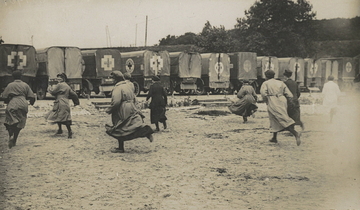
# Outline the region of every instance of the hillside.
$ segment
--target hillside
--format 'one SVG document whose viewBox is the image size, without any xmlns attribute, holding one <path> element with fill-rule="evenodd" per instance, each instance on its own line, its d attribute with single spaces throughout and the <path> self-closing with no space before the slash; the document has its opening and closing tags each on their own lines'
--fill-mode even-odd
<svg viewBox="0 0 360 210">
<path fill-rule="evenodd" d="M 340 40 L 320 41 L 315 41 L 314 44 L 317 54 L 316 52 L 316 57 L 318 58 L 323 57 L 321 58 L 332 57 L 354 57 L 360 55 L 360 39 L 358 40 Z"/>
</svg>

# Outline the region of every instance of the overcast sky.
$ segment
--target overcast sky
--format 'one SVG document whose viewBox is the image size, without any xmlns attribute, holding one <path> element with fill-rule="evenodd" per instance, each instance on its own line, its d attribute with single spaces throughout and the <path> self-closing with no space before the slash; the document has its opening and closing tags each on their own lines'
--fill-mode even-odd
<svg viewBox="0 0 360 210">
<path fill-rule="evenodd" d="M 0 0 L 0 35 L 5 43 L 32 44 L 37 49 L 53 46 L 76 46 L 81 48 L 92 47 L 100 47 L 135 46 L 144 46 L 145 38 L 146 16 L 148 16 L 147 45 L 159 44 L 159 40 L 169 35 L 179 36 L 187 32 L 199 33 L 208 19 L 213 26 L 218 27 L 222 25 L 227 29 L 232 29 L 236 23 L 236 18 L 244 17 L 244 11 L 254 4 L 255 0 Z M 352 18 L 360 15 L 360 0 L 310 0 L 314 10 L 317 14 L 317 19 L 346 18 Z"/>
</svg>

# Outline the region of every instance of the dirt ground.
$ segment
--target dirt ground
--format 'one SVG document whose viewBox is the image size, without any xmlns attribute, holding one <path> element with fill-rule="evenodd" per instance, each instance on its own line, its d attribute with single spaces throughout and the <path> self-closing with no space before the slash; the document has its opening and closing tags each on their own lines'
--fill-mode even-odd
<svg viewBox="0 0 360 210">
<path fill-rule="evenodd" d="M 22 130 L 16 147 L 7 149 L 7 132 L 1 122 L 0 129 L 0 185 L 0 209 L 8 210 L 81 209 L 111 210 L 116 209 L 136 209 L 140 210 L 161 209 L 198 210 L 204 209 L 360 209 L 360 109 L 360 93 L 348 93 L 342 97 L 339 111 L 333 123 L 329 123 L 329 117 L 320 104 L 301 105 L 302 119 L 306 126 L 301 145 L 297 147 L 294 137 L 288 132 L 279 133 L 277 144 L 268 142 L 272 135 L 268 129 L 269 123 L 265 104 L 259 104 L 259 110 L 254 118 L 249 118 L 249 122 L 244 124 L 241 117 L 231 114 L 226 107 L 202 107 L 198 106 L 169 108 L 167 112 L 168 122 L 168 129 L 155 133 L 153 144 L 145 138 L 125 142 L 126 153 L 114 154 L 109 151 L 117 145 L 117 141 L 105 133 L 105 123 L 110 124 L 110 115 L 96 109 L 85 99 L 81 99 L 81 108 L 72 108 L 74 139 L 67 139 L 67 132 L 61 135 L 54 135 L 57 129 L 57 125 L 47 124 L 42 115 L 51 108 L 52 100 L 38 101 L 35 108 L 31 107 L 26 127 Z M 145 123 L 149 124 L 149 110 L 145 109 Z"/>
</svg>

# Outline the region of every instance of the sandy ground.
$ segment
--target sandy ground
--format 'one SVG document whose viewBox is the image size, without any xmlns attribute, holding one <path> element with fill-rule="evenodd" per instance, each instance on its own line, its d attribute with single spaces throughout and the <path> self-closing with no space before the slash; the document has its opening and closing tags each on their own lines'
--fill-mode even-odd
<svg viewBox="0 0 360 210">
<path fill-rule="evenodd" d="M 27 124 L 20 134 L 17 146 L 9 150 L 7 146 L 7 132 L 1 122 L 0 129 L 0 185 L 0 209 L 10 210 L 75 209 L 136 209 L 140 210 L 161 209 L 300 209 L 360 209 L 360 114 L 359 107 L 360 97 L 358 93 L 342 97 L 339 111 L 333 123 L 329 123 L 328 116 L 320 105 L 302 105 L 302 118 L 307 129 L 302 135 L 302 145 L 296 146 L 295 138 L 287 132 L 280 133 L 278 137 L 279 143 L 275 144 L 268 142 L 272 135 L 267 128 L 269 124 L 265 104 L 260 104 L 255 118 L 249 118 L 249 123 L 243 124 L 241 117 L 229 113 L 227 107 L 186 107 L 170 108 L 167 113 L 169 128 L 154 134 L 155 141 L 151 144 L 145 137 L 124 143 L 126 153 L 120 154 L 110 153 L 111 149 L 117 146 L 117 141 L 106 134 L 104 125 L 110 122 L 110 116 L 90 105 L 89 101 L 82 100 L 81 108 L 73 108 L 73 121 L 74 139 L 68 139 L 65 131 L 63 135 L 55 135 L 57 125 L 47 124 L 41 116 L 51 107 L 52 101 L 37 101 L 37 109 L 31 107 Z M 144 110 L 145 123 L 149 123 L 149 110 Z"/>
</svg>

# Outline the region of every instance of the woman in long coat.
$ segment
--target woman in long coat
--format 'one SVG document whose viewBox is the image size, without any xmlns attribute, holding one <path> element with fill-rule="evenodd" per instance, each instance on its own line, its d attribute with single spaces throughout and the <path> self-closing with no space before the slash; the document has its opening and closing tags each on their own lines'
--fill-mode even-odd
<svg viewBox="0 0 360 210">
<path fill-rule="evenodd" d="M 244 80 L 242 86 L 237 94 L 237 98 L 239 99 L 228 107 L 232 113 L 242 116 L 243 116 L 243 119 L 244 123 L 247 122 L 247 117 L 252 115 L 256 112 L 258 107 L 256 106 L 257 96 L 253 87 L 250 85 L 248 80 Z"/>
<path fill-rule="evenodd" d="M 69 99 L 72 99 L 74 106 L 79 105 L 79 100 L 77 95 L 66 82 L 68 77 L 63 73 L 57 75 L 57 79 L 58 83 L 54 86 L 50 86 L 48 89 L 49 93 L 55 97 L 53 108 L 48 114 L 46 118 L 48 122 L 57 123 L 58 127 L 58 130 L 56 134 L 63 134 L 62 128 L 62 124 L 66 125 L 68 132 L 68 138 L 72 138 L 73 134 L 71 127 L 72 121 L 70 109 Z"/>
<path fill-rule="evenodd" d="M 160 78 L 157 76 L 153 76 L 152 80 L 154 82 L 151 86 L 148 93 L 146 100 L 149 100 L 151 97 L 151 101 L 149 106 L 150 108 L 150 117 L 151 123 L 156 125 L 156 131 L 159 131 L 159 122 L 164 124 L 163 125 L 166 130 L 167 126 L 166 122 L 167 118 L 165 114 L 166 113 L 167 97 L 167 93 L 165 89 L 160 82 Z"/>
<path fill-rule="evenodd" d="M 301 122 L 300 108 L 300 104 L 298 98 L 299 100 L 300 95 L 301 95 L 299 86 L 296 81 L 295 81 L 291 79 L 292 73 L 292 71 L 286 69 L 283 75 L 285 76 L 285 80 L 284 82 L 293 95 L 293 97 L 289 99 L 288 100 L 288 109 L 287 107 L 289 117 L 293 119 L 295 122 L 294 126 L 295 125 L 299 125 L 302 129 L 303 132 L 304 130 L 304 125 L 302 121 Z"/>
<path fill-rule="evenodd" d="M 295 124 L 294 120 L 289 117 L 287 111 L 287 98 L 292 98 L 293 96 L 289 89 L 287 87 L 284 82 L 274 79 L 275 72 L 271 70 L 267 70 L 265 74 L 267 80 L 263 83 L 261 87 L 260 92 L 263 98 L 266 103 L 269 116 L 270 124 L 270 128 L 273 133 L 273 138 L 269 141 L 277 144 L 277 132 L 281 131 L 286 130 L 290 131 L 295 137 L 298 147 L 301 143 L 300 136 L 293 126 L 291 126 Z"/>
<path fill-rule="evenodd" d="M 27 118 L 28 108 L 28 104 L 27 100 L 29 100 L 32 106 L 35 102 L 35 98 L 34 94 L 29 85 L 22 81 L 21 82 L 21 77 L 22 73 L 18 70 L 15 70 L 12 75 L 14 79 L 14 81 L 8 84 L 3 92 L 1 97 L 7 105 L 5 112 L 5 120 L 4 124 L 9 134 L 9 140 L 8 144 L 9 148 L 11 148 L 16 145 L 16 142 L 20 132 L 25 126 Z"/>
<path fill-rule="evenodd" d="M 124 141 L 127 141 L 142 137 L 147 137 L 152 143 L 153 139 L 153 131 L 150 126 L 144 124 L 143 118 L 145 118 L 135 105 L 136 99 L 134 92 L 133 86 L 130 86 L 125 80 L 122 73 L 119 71 L 113 71 L 111 74 L 114 79 L 116 84 L 112 92 L 112 98 L 111 103 L 109 108 L 107 108 L 106 113 L 111 114 L 112 126 L 108 125 L 105 125 L 107 134 L 117 139 L 120 146 L 111 152 L 116 153 L 124 153 Z"/>
</svg>

